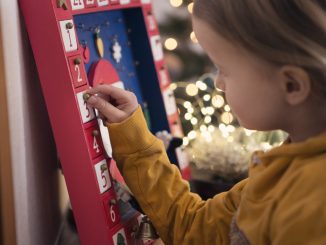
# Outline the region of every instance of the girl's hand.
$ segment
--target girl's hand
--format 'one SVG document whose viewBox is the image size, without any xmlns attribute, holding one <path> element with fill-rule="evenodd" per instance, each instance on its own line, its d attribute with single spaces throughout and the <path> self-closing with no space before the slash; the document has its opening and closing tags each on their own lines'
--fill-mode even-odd
<svg viewBox="0 0 326 245">
<path fill-rule="evenodd" d="M 106 121 L 109 123 L 118 123 L 123 121 L 132 115 L 133 112 L 137 109 L 138 105 L 137 99 L 134 93 L 115 87 L 111 85 L 99 85 L 85 92 L 91 97 L 85 98 L 87 104 L 93 107 L 99 111 L 101 115 L 105 117 Z"/>
</svg>

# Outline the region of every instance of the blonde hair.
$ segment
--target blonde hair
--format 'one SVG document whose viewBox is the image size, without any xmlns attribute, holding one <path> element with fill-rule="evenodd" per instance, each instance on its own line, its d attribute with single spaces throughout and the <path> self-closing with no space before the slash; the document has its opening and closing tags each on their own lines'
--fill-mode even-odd
<svg viewBox="0 0 326 245">
<path fill-rule="evenodd" d="M 194 16 L 204 21 L 220 34 L 230 41 L 253 53 L 257 56 L 274 64 L 279 65 L 291 64 L 299 66 L 305 69 L 309 73 L 314 86 L 317 90 L 321 90 L 326 94 L 326 0 L 195 0 L 193 12 Z"/>
</svg>

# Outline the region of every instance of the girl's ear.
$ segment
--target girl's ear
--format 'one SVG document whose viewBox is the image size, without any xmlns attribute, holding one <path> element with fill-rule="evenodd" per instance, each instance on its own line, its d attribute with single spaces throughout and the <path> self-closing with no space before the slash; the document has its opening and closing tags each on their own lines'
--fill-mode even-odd
<svg viewBox="0 0 326 245">
<path fill-rule="evenodd" d="M 311 81 L 308 73 L 303 69 L 297 66 L 287 65 L 286 65 L 282 67 L 280 71 L 281 81 L 282 88 L 284 92 L 285 98 L 289 105 L 298 105 L 304 102 L 309 96 L 311 92 Z"/>
</svg>

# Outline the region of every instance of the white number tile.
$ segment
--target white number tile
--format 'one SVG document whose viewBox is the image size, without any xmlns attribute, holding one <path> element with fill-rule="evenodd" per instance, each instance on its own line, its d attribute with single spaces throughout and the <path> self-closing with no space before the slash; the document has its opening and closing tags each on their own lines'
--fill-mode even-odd
<svg viewBox="0 0 326 245">
<path fill-rule="evenodd" d="M 151 3 L 151 0 L 141 0 L 141 3 L 147 4 Z"/>
<path fill-rule="evenodd" d="M 163 59 L 163 51 L 162 44 L 160 38 L 160 36 L 158 35 L 154 36 L 152 36 L 151 39 L 151 44 L 153 55 L 155 61 L 158 61 Z"/>
<path fill-rule="evenodd" d="M 86 3 L 87 5 L 91 5 L 95 3 L 95 0 L 86 0 Z"/>
<path fill-rule="evenodd" d="M 84 100 L 83 96 L 84 92 L 81 92 L 77 94 L 77 99 L 79 106 L 80 111 L 83 123 L 86 123 L 94 119 L 95 118 L 95 114 L 93 109 L 91 107 L 87 106 L 85 101 Z"/>
<path fill-rule="evenodd" d="M 175 98 L 173 92 L 169 89 L 168 89 L 163 92 L 163 98 L 167 115 L 172 115 L 176 113 L 177 109 Z"/>
<path fill-rule="evenodd" d="M 111 144 L 108 130 L 106 126 L 104 126 L 103 121 L 100 119 L 98 119 L 99 129 L 100 129 L 103 145 L 106 152 L 109 157 L 112 158 L 112 148 Z"/>
<path fill-rule="evenodd" d="M 161 83 L 164 87 L 165 86 L 169 84 L 170 82 L 167 72 L 167 70 L 165 69 L 161 69 L 159 72 Z"/>
<path fill-rule="evenodd" d="M 189 160 L 188 156 L 183 147 L 179 147 L 177 148 L 176 149 L 176 153 L 179 165 L 179 166 L 181 170 L 187 168 L 189 165 Z"/>
<path fill-rule="evenodd" d="M 148 14 L 147 17 L 149 28 L 151 31 L 157 30 L 156 29 L 156 24 L 154 16 L 152 14 Z"/>
<path fill-rule="evenodd" d="M 82 0 L 70 0 L 72 8 L 72 10 L 76 10 L 83 9 L 85 8 L 84 3 L 84 1 Z"/>
<path fill-rule="evenodd" d="M 63 21 L 60 21 L 60 27 L 63 43 L 64 43 L 65 51 L 68 52 L 77 50 L 78 46 L 77 47 L 77 42 L 74 24 L 73 25 L 73 20 L 67 20 Z M 70 30 L 67 26 L 68 23 L 72 24 L 73 27 Z"/>
<path fill-rule="evenodd" d="M 102 161 L 96 164 L 95 166 L 95 170 L 97 178 L 100 191 L 101 194 L 105 192 L 110 188 L 111 188 L 111 182 L 109 173 L 109 169 L 106 160 L 102 160 Z"/>
<path fill-rule="evenodd" d="M 127 244 L 127 242 L 125 232 L 123 228 L 121 229 L 120 229 L 117 233 L 113 235 L 112 240 L 113 238 L 114 245 L 123 244 Z"/>
<path fill-rule="evenodd" d="M 130 2 L 130 0 L 120 0 L 120 4 L 129 4 Z"/>
<path fill-rule="evenodd" d="M 98 2 L 98 6 L 105 6 L 109 5 L 109 0 L 97 0 Z"/>
</svg>

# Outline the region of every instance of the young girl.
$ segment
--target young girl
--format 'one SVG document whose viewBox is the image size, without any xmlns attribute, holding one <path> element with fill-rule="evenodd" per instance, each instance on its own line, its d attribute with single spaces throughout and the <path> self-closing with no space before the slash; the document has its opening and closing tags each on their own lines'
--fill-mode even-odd
<svg viewBox="0 0 326 245">
<path fill-rule="evenodd" d="M 243 127 L 251 129 L 262 130 L 281 129 L 289 133 L 290 139 L 281 146 L 266 152 L 255 152 L 250 165 L 249 178 L 240 182 L 227 192 L 217 195 L 212 199 L 204 201 L 197 195 L 190 192 L 188 184 L 181 179 L 178 169 L 169 162 L 162 143 L 152 135 L 148 129 L 134 94 L 110 86 L 102 85 L 88 91 L 90 95 L 100 94 L 89 98 L 88 104 L 96 108 L 106 117 L 112 143 L 113 155 L 127 183 L 143 209 L 153 222 L 165 244 L 278 244 L 283 245 L 296 244 L 326 244 L 326 96 L 326 0 L 194 0 L 193 27 L 199 42 L 215 64 L 219 72 L 216 79 L 216 86 L 224 91 L 229 104 Z"/>
</svg>

